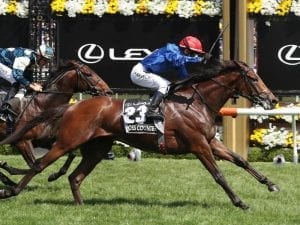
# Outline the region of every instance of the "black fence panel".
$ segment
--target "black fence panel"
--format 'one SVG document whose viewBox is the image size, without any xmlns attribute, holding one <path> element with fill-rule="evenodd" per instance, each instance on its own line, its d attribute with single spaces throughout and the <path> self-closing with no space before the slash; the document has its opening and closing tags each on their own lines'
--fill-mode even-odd
<svg viewBox="0 0 300 225">
<path fill-rule="evenodd" d="M 27 19 L 23 19 L 13 16 L 0 16 L 0 48 L 15 47 L 29 47 L 29 20 Z"/>
</svg>

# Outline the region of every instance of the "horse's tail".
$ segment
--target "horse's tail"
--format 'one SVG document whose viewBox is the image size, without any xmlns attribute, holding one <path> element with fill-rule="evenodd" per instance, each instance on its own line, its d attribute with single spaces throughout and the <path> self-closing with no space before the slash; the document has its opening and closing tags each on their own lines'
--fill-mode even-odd
<svg viewBox="0 0 300 225">
<path fill-rule="evenodd" d="M 14 132 L 5 139 L 0 142 L 0 145 L 8 144 L 12 144 L 16 143 L 31 129 L 42 123 L 49 125 L 53 125 L 54 124 L 59 120 L 70 105 L 69 104 L 65 104 L 55 108 L 53 108 L 43 112 L 39 115 L 35 117 L 31 120 L 26 123 L 19 129 Z"/>
</svg>

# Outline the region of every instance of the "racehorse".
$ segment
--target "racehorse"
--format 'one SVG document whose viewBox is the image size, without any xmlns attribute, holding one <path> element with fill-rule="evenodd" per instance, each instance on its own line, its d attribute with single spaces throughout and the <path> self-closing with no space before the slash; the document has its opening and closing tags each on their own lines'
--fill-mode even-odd
<svg viewBox="0 0 300 225">
<path fill-rule="evenodd" d="M 77 92 L 81 92 L 93 95 L 104 95 L 111 94 L 112 92 L 108 85 L 99 77 L 99 75 L 86 65 L 74 60 L 62 60 L 58 70 L 52 74 L 43 92 L 36 93 L 33 95 L 29 95 L 22 99 L 21 104 L 18 104 L 16 111 L 19 115 L 16 124 L 16 130 L 28 121 L 42 112 L 50 108 L 59 106 L 60 105 L 68 103 L 73 94 Z M 16 146 L 24 158 L 30 168 L 34 165 L 36 159 L 33 153 L 33 145 L 31 141 L 25 141 L 23 142 L 19 142 Z M 0 161 L 0 167 L 6 170 L 13 175 L 26 173 L 26 169 L 24 170 L 11 167 L 4 161 Z M 48 137 L 51 134 L 47 134 L 48 131 L 41 128 L 36 130 L 36 134 L 35 132 L 32 137 L 37 137 L 41 135 Z M 5 185 L 16 185 L 10 179 L 0 172 L 0 178 Z M 45 140 L 33 143 L 36 146 L 49 148 L 49 142 L 53 141 L 46 138 L 47 142 Z M 4 139 L 6 135 L 6 123 L 2 122 L 0 125 L 0 133 L 1 139 Z M 69 154 L 68 163 L 74 158 L 74 154 Z"/>
<path fill-rule="evenodd" d="M 198 66 L 193 70 L 192 77 L 174 86 L 164 101 L 163 112 L 165 116 L 163 136 L 163 144 L 159 143 L 157 134 L 141 133 L 136 134 L 126 133 L 124 126 L 126 115 L 123 111 L 125 101 L 106 96 L 99 96 L 79 102 L 71 106 L 62 106 L 41 114 L 5 140 L 0 143 L 1 144 L 13 143 L 30 138 L 31 131 L 44 122 L 49 127 L 58 122 L 57 138 L 49 152 L 37 161 L 32 169 L 21 180 L 16 186 L 0 190 L 0 198 L 7 198 L 19 194 L 35 175 L 39 173 L 63 155 L 72 151 L 81 145 L 82 159 L 78 166 L 69 176 L 69 181 L 76 205 L 83 203 L 79 188 L 84 179 L 106 155 L 115 140 L 119 140 L 137 148 L 164 154 L 181 154 L 192 153 L 199 159 L 215 180 L 224 190 L 234 205 L 242 209 L 249 208 L 231 189 L 216 162 L 215 157 L 229 161 L 243 168 L 261 183 L 266 185 L 269 191 L 279 191 L 278 187 L 266 177 L 257 171 L 243 158 L 226 147 L 215 136 L 216 132 L 215 121 L 219 111 L 228 99 L 236 95 L 249 99 L 252 103 L 259 104 L 266 109 L 272 109 L 277 102 L 277 98 L 271 92 L 256 73 L 244 63 L 239 61 L 222 61 L 220 62 Z M 140 121 L 145 116 L 141 110 L 136 113 Z M 59 118 L 57 122 L 52 121 L 54 117 Z M 85 132 L 78 132 L 80 130 Z"/>
</svg>

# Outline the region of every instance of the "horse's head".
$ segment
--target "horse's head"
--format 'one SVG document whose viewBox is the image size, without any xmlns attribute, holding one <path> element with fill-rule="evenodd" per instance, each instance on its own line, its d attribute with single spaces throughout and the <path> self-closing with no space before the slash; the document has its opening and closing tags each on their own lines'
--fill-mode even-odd
<svg viewBox="0 0 300 225">
<path fill-rule="evenodd" d="M 74 64 L 77 75 L 77 86 L 78 90 L 92 95 L 105 95 L 114 93 L 112 91 L 107 84 L 96 72 L 86 65 L 81 63 L 82 62 L 75 61 L 71 61 L 72 64 Z"/>
<path fill-rule="evenodd" d="M 238 88 L 237 94 L 250 100 L 252 103 L 257 104 L 261 106 L 265 109 L 270 109 L 274 108 L 278 100 L 265 84 L 260 77 L 254 70 L 244 63 L 239 61 L 233 61 L 237 68 L 242 78 L 242 80 L 241 84 Z"/>
</svg>

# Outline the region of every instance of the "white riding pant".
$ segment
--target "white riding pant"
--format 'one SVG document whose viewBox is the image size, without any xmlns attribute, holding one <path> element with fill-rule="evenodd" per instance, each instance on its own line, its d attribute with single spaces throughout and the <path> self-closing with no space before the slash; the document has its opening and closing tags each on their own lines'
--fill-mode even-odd
<svg viewBox="0 0 300 225">
<path fill-rule="evenodd" d="M 13 78 L 12 69 L 1 63 L 0 64 L 0 77 L 6 80 L 7 81 L 12 84 L 16 82 L 17 81 Z"/>
<path fill-rule="evenodd" d="M 147 71 L 141 63 L 137 63 L 133 68 L 130 75 L 132 82 L 140 86 L 152 89 L 160 92 L 165 95 L 167 94 L 169 87 L 169 86 L 171 82 L 163 78 L 158 75 Z"/>
</svg>

